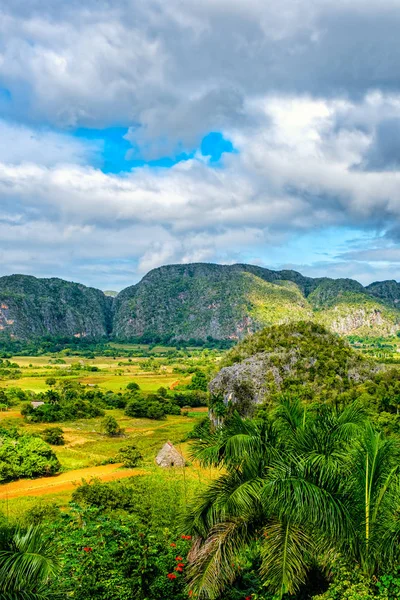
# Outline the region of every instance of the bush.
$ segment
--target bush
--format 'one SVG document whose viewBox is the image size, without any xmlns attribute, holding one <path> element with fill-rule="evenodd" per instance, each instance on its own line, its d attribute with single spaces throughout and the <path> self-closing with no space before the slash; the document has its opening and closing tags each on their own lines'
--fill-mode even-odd
<svg viewBox="0 0 400 600">
<path fill-rule="evenodd" d="M 55 454 L 48 444 L 38 437 L 30 436 L 21 436 L 14 438 L 4 436 L 1 441 L 0 450 L 0 482 L 4 482 L 14 480 L 25 477 L 36 477 L 53 475 L 58 472 L 60 468 L 60 464 Z"/>
<path fill-rule="evenodd" d="M 55 445 L 57 446 L 65 444 L 65 440 L 63 434 L 63 430 L 59 427 L 51 427 L 45 429 L 42 433 L 43 440 L 47 443 L 51 445 Z"/>
<path fill-rule="evenodd" d="M 133 391 L 138 391 L 140 390 L 140 386 L 135 382 L 130 382 L 126 387 L 126 389 Z"/>
<path fill-rule="evenodd" d="M 54 386 L 56 383 L 56 379 L 53 377 L 47 377 L 45 381 L 46 385 L 50 386 Z"/>
<path fill-rule="evenodd" d="M 114 417 L 110 415 L 107 415 L 104 419 L 102 423 L 102 427 L 106 435 L 110 437 L 114 437 L 122 434 L 122 430 L 119 426 L 118 423 Z"/>
<path fill-rule="evenodd" d="M 122 462 L 124 466 L 128 468 L 132 468 L 136 467 L 143 458 L 142 454 L 140 452 L 134 444 L 131 444 L 120 449 L 117 458 Z"/>
</svg>

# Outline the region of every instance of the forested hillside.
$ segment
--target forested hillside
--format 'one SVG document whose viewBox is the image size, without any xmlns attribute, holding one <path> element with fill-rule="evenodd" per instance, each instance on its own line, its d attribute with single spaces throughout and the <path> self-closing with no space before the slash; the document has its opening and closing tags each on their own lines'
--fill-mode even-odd
<svg viewBox="0 0 400 600">
<path fill-rule="evenodd" d="M 269 410 L 281 399 L 282 394 L 297 398 L 306 404 L 319 404 L 343 406 L 355 401 L 361 405 L 389 432 L 400 433 L 400 386 L 397 368 L 390 368 L 365 357 L 340 337 L 330 332 L 320 325 L 312 322 L 301 322 L 270 327 L 244 339 L 225 355 L 219 372 L 210 384 L 212 395 L 211 411 L 215 421 L 235 410 L 245 416 L 253 416 L 261 411 Z"/>
<path fill-rule="evenodd" d="M 110 339 L 124 341 L 160 342 L 183 341 L 236 341 L 267 326 L 302 320 L 312 320 L 339 334 L 379 337 L 395 336 L 400 329 L 400 311 L 398 307 L 400 285 L 393 281 L 373 283 L 366 288 L 356 281 L 348 279 L 310 278 L 290 270 L 274 271 L 251 265 L 198 264 L 172 265 L 157 268 L 150 272 L 137 284 L 127 288 L 116 295 L 58 279 L 38 279 L 32 276 L 16 275 L 0 278 L 0 333 L 11 339 L 28 340 L 44 338 Z"/>
<path fill-rule="evenodd" d="M 113 336 L 118 339 L 144 338 L 150 341 L 154 339 L 205 339 L 209 338 L 237 340 L 266 326 L 300 320 L 313 320 L 326 326 L 335 332 L 345 335 L 351 334 L 383 336 L 395 335 L 400 328 L 400 314 L 387 294 L 378 294 L 377 285 L 385 287 L 386 282 L 365 288 L 356 281 L 348 279 L 308 278 L 294 271 L 274 271 L 250 265 L 235 265 L 191 264 L 166 266 L 151 271 L 136 285 L 123 290 L 114 300 Z"/>
<path fill-rule="evenodd" d="M 111 299 L 106 297 L 100 290 L 55 278 L 49 279 L 38 279 L 32 276 L 18 275 L 0 277 L 0 330 L 7 335 L 21 339 L 41 338 L 46 336 L 72 338 L 99 338 L 107 336 L 110 331 L 110 307 Z"/>
</svg>

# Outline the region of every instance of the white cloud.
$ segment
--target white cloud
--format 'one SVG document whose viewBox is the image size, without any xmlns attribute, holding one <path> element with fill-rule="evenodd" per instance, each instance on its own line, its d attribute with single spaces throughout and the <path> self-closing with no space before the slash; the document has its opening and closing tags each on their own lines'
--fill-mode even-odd
<svg viewBox="0 0 400 600">
<path fill-rule="evenodd" d="M 400 218 L 400 172 L 380 173 L 352 169 L 353 164 L 359 162 L 373 140 L 373 135 L 360 130 L 336 128 L 337 116 L 343 112 L 343 101 L 313 100 L 309 97 L 285 97 L 269 96 L 255 103 L 249 112 L 258 124 L 227 132 L 239 149 L 239 154 L 226 155 L 224 168 L 211 168 L 206 160 L 197 157 L 167 169 L 140 168 L 121 176 L 106 174 L 88 165 L 52 164 L 47 158 L 55 153 L 53 135 L 42 136 L 38 163 L 7 161 L 0 154 L 0 198 L 4 199 L 0 216 L 0 238 L 4 247 L 28 246 L 40 263 L 42 256 L 55 252 L 55 264 L 65 256 L 69 262 L 80 261 L 132 260 L 139 274 L 162 263 L 213 260 L 241 260 L 241 253 L 259 256 L 270 246 L 278 246 L 293 235 L 329 226 L 362 227 L 373 232 L 392 227 Z M 31 131 L 26 128 L 19 131 L 18 148 L 24 148 L 23 134 L 29 137 Z M 74 157 L 75 148 L 66 143 L 64 155 Z M 358 106 L 347 103 L 346 113 L 359 110 Z"/>
<path fill-rule="evenodd" d="M 389 155 L 398 148 L 390 139 L 391 122 L 400 122 L 399 45 L 400 6 L 396 0 L 344 0 L 284 0 L 278 5 L 260 0 L 206 0 L 202 2 L 174 0 L 92 0 L 63 2 L 3 0 L 0 21 L 0 87 L 9 91 L 0 96 L 0 224 L 0 250 L 9 257 L 9 267 L 47 273 L 63 264 L 66 273 L 79 273 L 97 283 L 101 276 L 113 277 L 109 264 L 113 266 L 115 285 L 161 263 L 200 260 L 240 261 L 243 255 L 261 257 L 298 234 L 332 226 L 364 229 L 373 235 L 398 228 L 400 213 L 400 171 Z M 97 142 L 82 142 L 67 134 L 71 127 L 84 126 L 99 128 L 119 124 L 129 128 L 126 138 L 139 147 L 143 156 L 153 158 L 198 146 L 202 136 L 212 130 L 222 131 L 239 152 L 224 156 L 224 168 L 212 168 L 204 157 L 197 156 L 170 169 L 141 168 L 121 176 L 106 174 L 97 169 L 101 147 Z M 354 270 L 360 255 L 336 264 L 337 272 L 351 264 Z M 391 172 L 383 172 L 389 160 Z"/>
<path fill-rule="evenodd" d="M 0 119 L 0 162 L 4 164 L 15 165 L 23 163 L 28 163 L 49 166 L 53 166 L 57 164 L 86 164 L 97 161 L 101 151 L 101 143 L 97 142 L 81 141 L 68 135 L 44 128 L 36 129 L 15 123 L 11 123 Z"/>
</svg>

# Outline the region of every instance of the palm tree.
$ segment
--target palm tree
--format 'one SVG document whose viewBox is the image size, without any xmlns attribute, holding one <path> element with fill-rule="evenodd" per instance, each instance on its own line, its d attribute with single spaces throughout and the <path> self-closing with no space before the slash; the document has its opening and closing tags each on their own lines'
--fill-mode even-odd
<svg viewBox="0 0 400 600">
<path fill-rule="evenodd" d="M 366 429 L 363 436 L 356 445 L 352 462 L 353 475 L 349 483 L 349 489 L 352 501 L 351 508 L 352 521 L 354 525 L 354 539 L 350 539 L 345 553 L 351 555 L 360 566 L 365 575 L 371 576 L 380 569 L 381 564 L 394 565 L 399 556 L 400 528 L 400 507 L 399 450 L 398 445 L 393 439 L 386 439 L 369 425 Z"/>
<path fill-rule="evenodd" d="M 352 405 L 342 410 L 325 405 L 305 410 L 299 402 L 283 399 L 271 421 L 249 421 L 235 414 L 224 428 L 215 431 L 195 445 L 193 455 L 204 465 L 220 466 L 223 472 L 204 494 L 200 502 L 188 515 L 186 527 L 190 527 L 195 540 L 191 554 L 191 587 L 202 597 L 217 598 L 238 574 L 234 566 L 244 549 L 254 545 L 258 549 L 261 562 L 260 575 L 277 598 L 297 591 L 315 561 L 327 565 L 339 552 L 361 564 L 368 575 L 383 564 L 392 565 L 398 554 L 399 525 L 396 521 L 394 506 L 399 497 L 394 445 L 384 440 L 369 427 L 365 427 L 365 416 L 359 407 Z M 390 518 L 391 527 L 383 532 L 383 523 Z M 361 489 L 368 490 L 361 504 Z M 379 554 L 384 542 L 386 547 L 384 554 Z"/>
<path fill-rule="evenodd" d="M 43 600 L 49 597 L 48 592 L 48 583 L 57 571 L 56 547 L 44 536 L 40 528 L 31 526 L 25 530 L 6 525 L 1 528 L 0 533 L 0 595 L 3 600 Z"/>
</svg>

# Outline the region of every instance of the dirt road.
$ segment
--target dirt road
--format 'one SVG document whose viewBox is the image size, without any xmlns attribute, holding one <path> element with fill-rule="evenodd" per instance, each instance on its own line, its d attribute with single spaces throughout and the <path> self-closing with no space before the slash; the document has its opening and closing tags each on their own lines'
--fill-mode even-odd
<svg viewBox="0 0 400 600">
<path fill-rule="evenodd" d="M 145 474 L 146 471 L 139 469 L 132 469 L 120 468 L 122 464 L 112 464 L 102 466 L 92 467 L 70 471 L 56 476 L 40 478 L 31 480 L 25 479 L 1 485 L 0 486 L 0 500 L 10 499 L 25 496 L 39 496 L 71 490 L 84 479 L 98 478 L 104 481 L 108 481 Z"/>
</svg>

